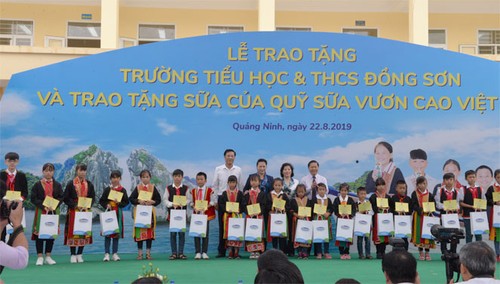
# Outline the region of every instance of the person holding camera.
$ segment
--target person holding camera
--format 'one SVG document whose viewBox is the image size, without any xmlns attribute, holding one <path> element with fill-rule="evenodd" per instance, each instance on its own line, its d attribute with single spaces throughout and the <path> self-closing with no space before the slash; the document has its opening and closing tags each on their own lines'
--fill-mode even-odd
<svg viewBox="0 0 500 284">
<path fill-rule="evenodd" d="M 28 264 L 29 257 L 28 250 L 28 242 L 24 234 L 24 231 L 22 226 L 23 208 L 21 203 L 2 200 L 0 204 L 0 231 L 4 230 L 10 220 L 11 224 L 14 228 L 14 232 L 10 236 L 8 243 L 0 241 L 0 274 L 2 271 L 4 266 L 13 269 L 24 269 Z M 0 283 L 3 283 L 1 279 Z"/>
<path fill-rule="evenodd" d="M 474 242 L 468 243 L 459 251 L 460 267 L 460 273 L 464 281 L 456 284 L 464 283 L 471 284 L 484 284 L 488 283 L 495 284 L 499 284 L 500 280 L 495 280 L 496 258 L 495 253 L 491 247 L 486 243 L 482 241 L 478 241 Z"/>
</svg>

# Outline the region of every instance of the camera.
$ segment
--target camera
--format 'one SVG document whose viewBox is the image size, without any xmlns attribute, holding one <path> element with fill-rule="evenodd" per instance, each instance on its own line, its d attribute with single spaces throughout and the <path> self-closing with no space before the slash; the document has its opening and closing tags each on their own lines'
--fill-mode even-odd
<svg viewBox="0 0 500 284">
<path fill-rule="evenodd" d="M 389 241 L 389 245 L 390 245 L 394 248 L 391 250 L 396 251 L 406 251 L 406 244 L 404 240 L 400 238 L 390 238 Z"/>
<path fill-rule="evenodd" d="M 459 239 L 464 239 L 465 237 L 463 230 L 455 228 L 446 228 L 440 225 L 435 224 L 431 228 L 431 234 L 435 237 L 437 241 L 442 242 L 450 243 L 453 241 L 459 241 Z"/>
<path fill-rule="evenodd" d="M 18 202 L 12 201 L 9 205 L 8 202 L 4 199 L 2 199 L 0 205 L 0 220 L 3 219 L 8 219 L 11 213 L 11 210 L 15 210 L 19 204 Z"/>
<path fill-rule="evenodd" d="M 442 254 L 441 258 L 445 263 L 447 282 L 448 284 L 452 280 L 455 272 L 459 275 L 460 271 L 460 263 L 459 256 L 456 251 L 460 239 L 464 239 L 465 237 L 463 230 L 455 228 L 446 228 L 440 225 L 436 224 L 431 227 L 431 233 L 436 239 L 436 240 L 442 244 Z M 450 243 L 450 249 L 447 249 L 447 243 Z M 457 279 L 458 282 L 458 276 Z"/>
</svg>

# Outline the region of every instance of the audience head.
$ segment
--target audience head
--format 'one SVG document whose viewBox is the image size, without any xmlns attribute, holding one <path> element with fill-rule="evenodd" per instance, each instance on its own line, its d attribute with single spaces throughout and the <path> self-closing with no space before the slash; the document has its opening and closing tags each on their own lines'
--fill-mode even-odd
<svg viewBox="0 0 500 284">
<path fill-rule="evenodd" d="M 496 257 L 495 253 L 491 247 L 486 243 L 482 241 L 475 241 L 467 244 L 463 246 L 459 253 L 460 263 L 460 271 L 462 278 L 466 281 L 473 278 L 494 278 L 496 266 Z"/>
<path fill-rule="evenodd" d="M 397 251 L 392 251 L 384 255 L 382 262 L 382 269 L 386 278 L 386 283 L 400 283 L 404 282 L 413 283 L 418 283 L 417 263 L 415 258 L 409 253 L 406 251 L 395 250 Z"/>
<path fill-rule="evenodd" d="M 259 258 L 257 262 L 258 272 L 255 278 L 254 283 L 304 283 L 302 275 L 300 271 L 296 265 L 288 260 L 288 258 L 282 251 L 274 249 L 265 251 Z"/>
</svg>

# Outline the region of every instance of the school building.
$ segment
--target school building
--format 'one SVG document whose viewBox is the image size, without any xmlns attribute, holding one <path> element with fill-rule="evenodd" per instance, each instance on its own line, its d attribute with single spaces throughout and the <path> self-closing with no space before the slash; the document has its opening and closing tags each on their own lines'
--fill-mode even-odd
<svg viewBox="0 0 500 284">
<path fill-rule="evenodd" d="M 258 31 L 307 31 L 347 33 L 378 37 L 424 45 L 477 56 L 490 60 L 500 61 L 500 0 L 494 0 L 1 0 L 0 7 L 0 98 L 13 74 L 34 68 L 115 49 L 165 40 L 220 33 Z"/>
</svg>

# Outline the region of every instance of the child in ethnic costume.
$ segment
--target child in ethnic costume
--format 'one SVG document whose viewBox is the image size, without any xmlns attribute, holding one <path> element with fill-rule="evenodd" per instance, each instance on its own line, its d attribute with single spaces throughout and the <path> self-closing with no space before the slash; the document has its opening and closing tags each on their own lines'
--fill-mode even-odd
<svg viewBox="0 0 500 284">
<path fill-rule="evenodd" d="M 228 177 L 228 189 L 223 192 L 221 200 L 222 201 L 220 205 L 224 212 L 225 212 L 223 216 L 224 232 L 224 238 L 226 241 L 226 248 L 230 249 L 228 259 L 240 259 L 239 250 L 243 243 L 242 241 L 228 240 L 228 234 L 229 218 L 241 218 L 243 217 L 242 213 L 244 209 L 243 195 L 241 191 L 238 190 L 237 185 L 238 182 L 236 176 L 232 175 Z M 227 206 L 226 202 L 237 202 L 239 205 L 239 212 L 229 212 Z"/>
<path fill-rule="evenodd" d="M 278 213 L 285 214 L 289 211 L 290 203 L 287 194 L 283 190 L 283 180 L 280 178 L 275 178 L 273 181 L 273 190 L 269 193 L 268 198 L 270 202 L 271 210 L 269 214 L 274 213 Z M 274 236 L 276 237 L 270 237 L 271 225 L 271 215 L 269 215 L 268 234 L 269 232 L 268 238 L 272 239 L 272 244 L 274 249 L 280 249 L 284 253 L 286 253 L 286 244 L 287 238 L 286 236 L 280 237 Z M 285 205 L 284 209 L 280 209 L 272 207 L 273 201 L 276 199 L 285 200 Z M 287 225 L 287 235 L 288 233 L 288 223 Z"/>
<path fill-rule="evenodd" d="M 375 182 L 376 189 L 375 193 L 371 195 L 369 199 L 371 203 L 374 212 L 373 219 L 373 232 L 372 239 L 376 247 L 376 251 L 377 259 L 382 259 L 385 254 L 386 247 L 389 242 L 389 236 L 379 236 L 378 233 L 379 233 L 377 221 L 378 221 L 378 214 L 389 213 L 392 201 L 387 193 L 386 183 L 383 178 L 378 178 Z M 382 203 L 383 199 L 387 199 L 387 206 L 379 206 L 379 200 L 381 205 L 386 205 Z"/>
<path fill-rule="evenodd" d="M 193 209 L 193 214 L 203 214 L 207 215 L 207 230 L 205 238 L 197 237 L 194 238 L 195 248 L 195 259 L 209 259 L 208 253 L 209 231 L 209 222 L 215 218 L 215 206 L 217 203 L 217 193 L 213 189 L 206 186 L 206 182 L 207 176 L 205 172 L 199 172 L 196 176 L 197 188 L 193 188 L 188 196 L 188 200 L 190 200 L 190 205 Z M 205 211 L 199 211 L 195 209 L 197 202 L 203 200 L 207 201 L 208 207 Z"/>
<path fill-rule="evenodd" d="M 63 192 L 61 184 L 53 179 L 54 171 L 54 165 L 50 163 L 45 163 L 42 168 L 43 174 L 43 178 L 32 186 L 31 201 L 36 207 L 34 221 L 33 219 L 32 235 L 31 239 L 36 241 L 36 248 L 38 257 L 35 265 L 41 265 L 46 264 L 53 265 L 57 263 L 51 258 L 51 253 L 55 239 L 39 239 L 40 219 L 42 214 L 54 214 L 59 215 L 60 211 L 60 205 L 63 200 Z M 43 205 L 44 201 L 46 197 L 51 197 L 59 201 L 59 203 L 56 208 L 47 207 Z M 43 258 L 43 248 L 45 242 L 45 261 Z"/>
<path fill-rule="evenodd" d="M 65 237 L 64 244 L 70 247 L 71 256 L 70 261 L 72 263 L 80 263 L 84 262 L 82 255 L 85 246 L 93 243 L 92 234 L 83 236 L 81 235 L 74 235 L 73 230 L 75 223 L 76 212 L 85 212 L 92 209 L 90 208 L 86 208 L 78 207 L 78 197 L 84 197 L 91 198 L 93 204 L 95 197 L 94 185 L 88 180 L 86 180 L 87 165 L 83 164 L 78 164 L 76 167 L 76 177 L 66 185 L 64 196 L 64 202 L 67 204 L 68 208 L 67 218 L 65 228 Z"/>
<path fill-rule="evenodd" d="M 297 225 L 298 220 L 305 220 L 310 221 L 312 216 L 299 216 L 299 207 L 308 207 L 312 210 L 312 206 L 311 202 L 307 197 L 306 192 L 306 188 L 304 184 L 298 184 L 295 191 L 296 195 L 295 198 L 292 198 L 290 204 L 290 212 L 292 216 L 292 220 L 291 231 L 293 243 L 293 247 L 297 249 L 299 259 L 308 259 L 308 251 L 312 244 L 298 243 L 295 241 L 295 237 Z"/>
<path fill-rule="evenodd" d="M 168 219 L 170 222 L 170 216 L 171 210 L 187 210 L 187 204 L 185 205 L 174 204 L 174 196 L 186 196 L 187 201 L 188 190 L 188 186 L 182 184 L 183 178 L 183 171 L 179 169 L 175 169 L 172 174 L 173 176 L 173 184 L 167 186 L 163 198 L 164 202 L 168 209 Z M 186 232 L 170 232 L 170 239 L 172 255 L 168 258 L 171 260 L 180 259 L 187 259 L 187 257 L 184 253 L 185 237 Z"/>
<path fill-rule="evenodd" d="M 113 261 L 119 261 L 120 259 L 117 253 L 118 251 L 119 239 L 124 237 L 124 229 L 123 224 L 124 224 L 122 208 L 128 205 L 129 201 L 126 189 L 122 187 L 120 183 L 121 179 L 121 172 L 117 170 L 113 170 L 110 175 L 111 185 L 105 188 L 101 197 L 99 201 L 100 205 L 106 210 L 112 210 L 116 213 L 118 222 L 119 232 L 111 235 L 105 236 L 105 254 L 103 260 L 106 262 L 110 260 L 110 250 L 111 240 L 113 240 L 112 253 L 112 257 Z M 116 199 L 110 199 L 109 195 L 114 192 L 118 192 L 123 194 L 120 200 Z"/>
<path fill-rule="evenodd" d="M 161 203 L 161 197 L 155 185 L 150 183 L 151 178 L 151 174 L 149 170 L 144 170 L 140 172 L 141 183 L 137 185 L 131 194 L 129 199 L 131 204 L 136 205 L 152 206 L 156 206 Z M 143 257 L 143 242 L 146 241 L 146 259 L 150 260 L 152 259 L 151 252 L 152 242 L 155 238 L 156 218 L 155 207 L 152 208 L 151 228 L 143 228 L 133 227 L 133 235 L 134 239 L 137 243 L 138 250 L 138 254 L 137 259 L 142 261 Z M 138 199 L 140 191 L 145 191 L 152 195 L 151 199 L 147 200 Z M 134 219 L 135 217 L 135 213 L 136 209 L 134 209 Z"/>
<path fill-rule="evenodd" d="M 493 227 L 493 206 L 500 205 L 500 201 L 495 202 L 493 196 L 495 191 L 498 195 L 500 192 L 500 169 L 496 169 L 494 173 L 495 181 L 493 185 L 488 188 L 486 195 L 488 205 L 491 206 L 490 216 L 489 221 L 490 219 L 490 240 L 494 240 L 494 246 L 497 258 L 497 262 L 500 262 L 500 228 Z"/>
<path fill-rule="evenodd" d="M 425 260 L 430 261 L 431 259 L 429 252 L 430 248 L 435 248 L 435 241 L 431 239 L 426 239 L 421 237 L 423 221 L 423 217 L 427 215 L 432 217 L 432 212 L 427 212 L 427 213 L 423 211 L 423 202 L 435 202 L 433 196 L 427 188 L 427 181 L 425 177 L 421 176 L 416 179 L 416 190 L 412 193 L 411 202 L 411 206 L 413 210 L 413 221 L 412 242 L 418 247 L 419 253 L 419 260 Z M 424 249 L 425 251 L 425 256 L 424 253 Z"/>
<path fill-rule="evenodd" d="M 391 198 L 392 203 L 391 204 L 391 212 L 392 212 L 396 215 L 411 215 L 412 213 L 412 209 L 410 205 L 411 201 L 411 199 L 407 194 L 407 185 L 405 181 L 406 180 L 398 180 L 396 183 L 396 194 L 394 194 Z M 408 212 L 402 212 L 396 211 L 396 203 L 398 202 L 400 203 L 404 203 L 408 204 Z M 405 250 L 408 251 L 409 246 L 409 242 L 407 237 L 402 238 L 405 243 Z"/>
<path fill-rule="evenodd" d="M 319 183 L 317 186 L 317 190 L 316 194 L 312 196 L 311 203 L 315 205 L 318 204 L 326 207 L 326 212 L 321 215 L 314 213 L 312 218 L 315 220 L 327 220 L 328 224 L 329 240 L 323 243 L 315 243 L 314 246 L 315 254 L 317 259 L 322 259 L 324 253 L 325 259 L 331 259 L 332 257 L 329 251 L 329 242 L 332 238 L 332 226 L 330 217 L 333 211 L 332 203 L 326 194 L 327 190 L 325 183 Z M 323 245 L 324 251 L 322 248 Z"/>
<path fill-rule="evenodd" d="M 459 196 L 460 205 L 462 209 L 463 217 L 464 224 L 466 233 L 466 243 L 471 243 L 474 235 L 476 241 L 482 241 L 482 234 L 477 234 L 473 235 L 471 228 L 470 212 L 479 211 L 481 210 L 474 207 L 474 199 L 482 199 L 484 194 L 483 190 L 480 186 L 476 185 L 476 172 L 472 170 L 469 170 L 464 174 L 468 184 L 463 186 L 461 194 Z"/>
<path fill-rule="evenodd" d="M 337 217 L 337 218 L 352 219 L 354 215 L 355 203 L 352 198 L 348 196 L 349 186 L 347 183 L 341 183 L 339 190 L 340 193 L 333 203 L 333 211 Z M 340 256 L 342 260 L 346 260 L 351 259 L 349 252 L 349 248 L 352 242 L 344 241 L 335 241 L 335 245 L 339 247 Z M 340 205 L 350 205 L 352 210 L 347 214 L 340 214 Z"/>
<path fill-rule="evenodd" d="M 260 177 L 256 174 L 249 176 L 251 188 L 244 196 L 245 213 L 247 214 L 246 218 L 256 218 L 264 220 L 264 216 L 268 211 L 268 199 L 266 193 L 259 188 L 260 184 Z M 255 259 L 259 257 L 261 252 L 265 252 L 265 237 L 262 242 L 253 242 L 247 241 L 245 244 L 247 251 L 251 253 L 250 258 Z M 259 204 L 261 212 L 258 214 L 250 215 L 248 212 L 248 205 L 253 205 L 255 204 Z M 263 230 L 263 236 L 266 236 L 265 227 L 264 225 Z"/>
</svg>

